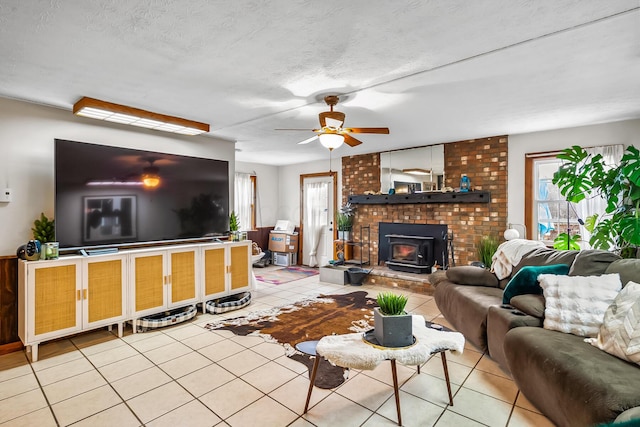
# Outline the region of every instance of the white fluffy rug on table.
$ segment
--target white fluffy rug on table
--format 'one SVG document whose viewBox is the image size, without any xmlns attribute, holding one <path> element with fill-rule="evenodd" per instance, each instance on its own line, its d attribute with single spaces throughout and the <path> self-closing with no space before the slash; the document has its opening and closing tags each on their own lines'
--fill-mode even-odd
<svg viewBox="0 0 640 427">
<path fill-rule="evenodd" d="M 316 349 L 317 353 L 333 364 L 341 367 L 365 370 L 371 370 L 385 360 L 393 359 L 404 365 L 419 365 L 425 363 L 433 353 L 444 350 L 450 350 L 455 354 L 462 354 L 464 348 L 465 340 L 462 334 L 458 332 L 447 332 L 430 328 L 425 325 L 425 319 L 419 315 L 412 315 L 412 322 L 413 334 L 416 339 L 416 343 L 409 347 L 395 349 L 374 346 L 364 341 L 362 333 L 324 336 L 319 342 Z"/>
</svg>

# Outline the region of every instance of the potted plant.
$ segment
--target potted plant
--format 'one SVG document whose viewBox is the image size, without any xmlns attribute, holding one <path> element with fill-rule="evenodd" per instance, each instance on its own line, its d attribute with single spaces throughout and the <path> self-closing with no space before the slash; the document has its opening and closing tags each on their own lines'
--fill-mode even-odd
<svg viewBox="0 0 640 427">
<path fill-rule="evenodd" d="M 581 237 L 578 233 L 570 236 L 565 232 L 559 234 L 554 240 L 553 248 L 557 250 L 575 250 L 579 251 L 581 248 L 579 242 L 581 241 Z"/>
<path fill-rule="evenodd" d="M 239 225 L 239 220 L 235 212 L 236 211 L 232 211 L 229 218 L 229 228 L 231 236 L 231 240 L 234 241 L 239 241 L 239 229 L 240 223 Z"/>
<path fill-rule="evenodd" d="M 378 294 L 377 299 L 378 307 L 374 307 L 374 335 L 379 344 L 385 347 L 405 347 L 413 344 L 412 323 L 412 316 L 404 311 L 409 297 L 389 292 Z"/>
<path fill-rule="evenodd" d="M 353 217 L 347 215 L 342 213 L 338 213 L 337 219 L 338 237 L 340 240 L 351 241 L 351 232 L 353 225 Z"/>
<path fill-rule="evenodd" d="M 482 264 L 484 268 L 489 268 L 492 264 L 492 259 L 500 243 L 495 236 L 488 235 L 481 238 L 477 246 L 477 253 L 478 259 Z"/>
<path fill-rule="evenodd" d="M 340 240 L 349 241 L 351 240 L 351 233 L 353 226 L 354 213 L 355 209 L 350 202 L 341 207 L 337 216 L 337 221 L 338 237 Z"/>
<path fill-rule="evenodd" d="M 34 239 L 38 240 L 42 243 L 53 242 L 55 239 L 55 223 L 53 219 L 49 219 L 44 213 L 41 213 L 40 217 L 34 221 L 34 225 L 32 228 Z"/>
<path fill-rule="evenodd" d="M 49 259 L 58 259 L 58 243 L 54 242 L 55 238 L 55 222 L 53 219 L 49 219 L 44 213 L 41 213 L 40 217 L 35 220 L 32 229 L 34 239 L 41 243 L 40 255 L 40 259 L 44 260 Z"/>
<path fill-rule="evenodd" d="M 592 234 L 589 243 L 596 249 L 612 250 L 627 258 L 636 257 L 640 246 L 640 150 L 633 146 L 627 147 L 619 165 L 615 166 L 605 164 L 603 156 L 590 154 L 580 146 L 574 146 L 563 151 L 556 156 L 565 162 L 554 175 L 552 182 L 559 187 L 561 193 L 570 202 L 577 203 L 587 198 L 602 197 L 608 203 L 604 212 L 593 215 L 585 219 L 585 228 Z"/>
</svg>

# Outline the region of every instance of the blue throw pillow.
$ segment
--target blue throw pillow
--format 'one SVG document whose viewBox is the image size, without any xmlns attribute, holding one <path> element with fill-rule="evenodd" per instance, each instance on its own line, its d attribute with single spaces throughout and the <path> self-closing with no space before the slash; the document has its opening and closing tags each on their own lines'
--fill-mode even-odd
<svg viewBox="0 0 640 427">
<path fill-rule="evenodd" d="M 518 295 L 531 294 L 542 294 L 543 292 L 537 280 L 538 275 L 543 274 L 568 275 L 569 270 L 569 266 L 562 264 L 552 264 L 554 265 L 531 266 L 526 266 L 521 269 L 510 279 L 503 292 L 503 304 L 509 304 L 511 298 Z"/>
</svg>

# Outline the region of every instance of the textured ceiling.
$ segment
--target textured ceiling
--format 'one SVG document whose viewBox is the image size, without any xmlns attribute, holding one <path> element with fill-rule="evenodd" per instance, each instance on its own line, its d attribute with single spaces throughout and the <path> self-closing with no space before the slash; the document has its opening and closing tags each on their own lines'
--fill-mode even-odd
<svg viewBox="0 0 640 427">
<path fill-rule="evenodd" d="M 212 127 L 211 136 L 237 141 L 237 160 L 282 165 L 329 157 L 317 141 L 304 146 L 296 143 L 313 135 L 310 131 L 274 131 L 278 128 L 318 128 L 317 114 L 327 109 L 320 96 L 330 93 L 346 95 L 336 109 L 346 114 L 346 126 L 390 127 L 391 135 L 359 135 L 364 143 L 356 148 L 340 147 L 335 154 L 341 156 L 501 134 L 512 134 L 640 117 L 640 4 L 638 0 L 558 0 L 552 1 L 504 0 L 325 1 L 189 0 L 90 1 L 86 0 L 0 0 L 0 95 L 69 109 L 80 97 L 87 96 L 209 123 Z"/>
</svg>

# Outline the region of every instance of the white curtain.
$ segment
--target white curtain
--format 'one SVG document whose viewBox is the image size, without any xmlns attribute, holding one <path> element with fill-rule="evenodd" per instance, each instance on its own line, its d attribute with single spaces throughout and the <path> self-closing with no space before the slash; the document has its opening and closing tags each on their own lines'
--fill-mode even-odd
<svg viewBox="0 0 640 427">
<path fill-rule="evenodd" d="M 624 152 L 624 146 L 620 144 L 616 145 L 612 145 L 584 148 L 587 153 L 594 156 L 598 154 L 602 155 L 605 163 L 609 168 L 613 168 L 619 165 Z M 596 214 L 602 215 L 605 211 L 607 204 L 603 197 L 597 196 L 595 197 L 589 197 L 577 204 L 576 208 L 576 212 L 579 217 L 584 220 L 589 216 Z M 591 235 L 583 225 L 580 229 L 582 245 L 583 248 L 590 248 L 589 242 Z"/>
<path fill-rule="evenodd" d="M 252 226 L 251 221 L 252 188 L 250 174 L 248 173 L 236 172 L 235 175 L 234 206 L 234 210 L 239 220 L 240 230 L 245 231 L 250 230 Z"/>
<path fill-rule="evenodd" d="M 327 211 L 326 207 L 328 198 L 328 184 L 325 182 L 310 182 L 305 185 L 305 230 L 309 230 L 305 234 L 305 246 L 308 242 L 310 248 L 309 255 L 309 266 L 314 267 L 318 266 L 317 253 L 323 228 L 327 226 Z"/>
</svg>

